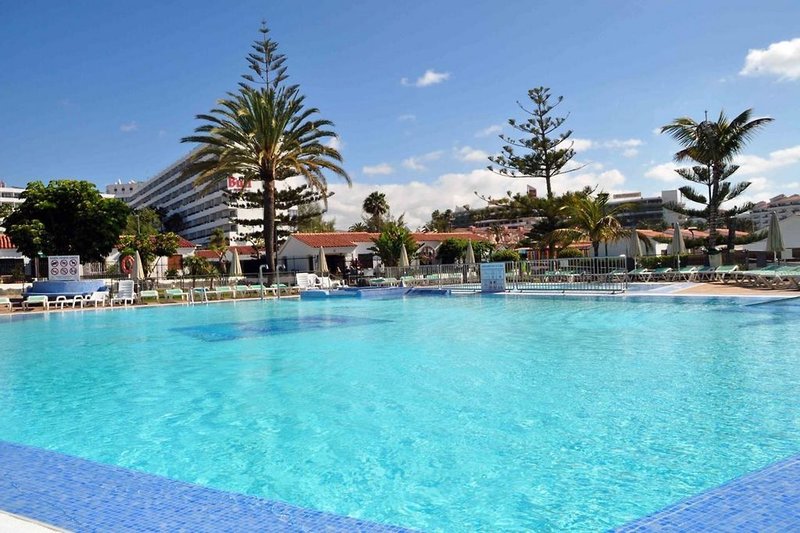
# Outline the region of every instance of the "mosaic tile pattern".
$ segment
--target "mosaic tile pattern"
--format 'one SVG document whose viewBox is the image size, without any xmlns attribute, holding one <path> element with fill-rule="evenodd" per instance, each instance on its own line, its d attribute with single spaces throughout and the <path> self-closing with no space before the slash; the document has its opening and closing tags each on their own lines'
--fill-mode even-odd
<svg viewBox="0 0 800 533">
<path fill-rule="evenodd" d="M 409 530 L 296 507 L 284 503 L 221 491 L 117 467 L 104 465 L 50 451 L 0 441 L 0 509 L 72 531 L 81 532 L 107 532 L 184 531 L 188 532 L 249 531 L 272 532 L 339 532 L 398 533 Z"/>
<path fill-rule="evenodd" d="M 678 503 L 652 515 L 635 521 L 616 530 L 623 533 L 642 532 L 678 532 L 707 531 L 726 532 L 800 531 L 800 455 L 775 464 L 754 473 L 738 478 L 716 488 Z"/>
</svg>

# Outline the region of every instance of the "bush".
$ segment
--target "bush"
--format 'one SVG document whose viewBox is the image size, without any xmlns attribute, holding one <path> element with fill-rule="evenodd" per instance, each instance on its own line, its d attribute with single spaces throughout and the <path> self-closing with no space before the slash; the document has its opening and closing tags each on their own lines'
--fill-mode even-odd
<svg viewBox="0 0 800 533">
<path fill-rule="evenodd" d="M 516 250 L 510 249 L 501 249 L 494 252 L 491 257 L 491 260 L 495 262 L 515 262 L 520 260 L 520 254 Z"/>
<path fill-rule="evenodd" d="M 667 267 L 677 268 L 677 264 L 675 256 L 669 255 L 664 256 L 644 256 L 638 259 L 638 262 L 641 267 L 651 269 Z M 680 264 L 686 267 L 689 263 L 688 259 L 690 255 L 686 254 L 680 255 Z"/>
<path fill-rule="evenodd" d="M 165 277 L 168 278 L 175 278 L 178 276 L 178 272 L 176 269 L 173 268 L 169 269 L 165 272 Z"/>
<path fill-rule="evenodd" d="M 584 257 L 584 253 L 580 250 L 576 248 L 572 247 L 568 247 L 558 251 L 558 258 L 575 258 Z"/>
</svg>

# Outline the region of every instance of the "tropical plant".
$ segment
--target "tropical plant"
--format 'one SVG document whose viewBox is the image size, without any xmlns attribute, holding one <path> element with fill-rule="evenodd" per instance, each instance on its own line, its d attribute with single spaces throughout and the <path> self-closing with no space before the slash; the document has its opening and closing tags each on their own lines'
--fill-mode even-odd
<svg viewBox="0 0 800 533">
<path fill-rule="evenodd" d="M 372 239 L 374 245 L 368 249 L 373 251 L 378 255 L 385 266 L 397 266 L 401 253 L 402 247 L 405 246 L 408 257 L 410 258 L 416 253 L 418 246 L 410 232 L 403 222 L 401 215 L 397 220 L 388 220 L 383 223 L 383 229 L 377 237 Z"/>
<path fill-rule="evenodd" d="M 563 249 L 559 250 L 558 255 L 559 258 L 579 258 L 584 257 L 584 253 L 580 249 L 572 247 L 568 247 Z"/>
<path fill-rule="evenodd" d="M 423 229 L 430 232 L 448 232 L 452 231 L 452 227 L 454 216 L 452 210 L 448 209 L 443 212 L 438 210 L 434 210 L 431 215 L 431 220 L 427 223 L 425 225 Z"/>
<path fill-rule="evenodd" d="M 204 124 L 196 128 L 196 135 L 183 138 L 182 142 L 200 143 L 200 148 L 193 152 L 183 173 L 184 177 L 195 177 L 195 182 L 206 191 L 213 190 L 232 175 L 238 175 L 248 183 L 258 180 L 262 185 L 263 231 L 267 264 L 271 272 L 276 272 L 276 182 L 295 176 L 303 177 L 311 188 L 324 193 L 327 189 L 326 172 L 331 172 L 350 182 L 350 178 L 340 165 L 342 158 L 340 152 L 323 141 L 337 135 L 330 129 L 334 123 L 317 117 L 319 109 L 307 106 L 298 86 L 286 84 L 285 56 L 277 51 L 277 43 L 268 37 L 269 30 L 262 25 L 260 39 L 256 40 L 247 59 L 252 74 L 245 74 L 237 92 L 228 94 L 210 113 L 197 116 Z"/>
<path fill-rule="evenodd" d="M 23 201 L 5 220 L 6 232 L 23 255 L 33 259 L 39 255 L 80 255 L 82 263 L 103 261 L 113 248 L 118 244 L 120 235 L 125 226 L 130 208 L 123 202 L 114 198 L 103 198 L 93 183 L 74 180 L 54 180 L 45 185 L 40 181 L 30 182 L 20 196 Z"/>
<path fill-rule="evenodd" d="M 325 220 L 323 218 L 324 210 L 319 203 L 311 203 L 298 206 L 297 211 L 297 217 L 296 227 L 299 232 L 314 233 L 323 233 L 335 231 L 335 219 Z"/>
<path fill-rule="evenodd" d="M 369 232 L 369 228 L 367 224 L 365 222 L 361 221 L 353 224 L 348 228 L 348 231 L 353 232 Z"/>
<path fill-rule="evenodd" d="M 570 228 L 558 230 L 559 233 L 571 234 L 573 240 L 584 239 L 591 241 L 595 257 L 599 256 L 599 247 L 601 242 L 618 239 L 628 234 L 616 216 L 628 208 L 623 204 L 608 206 L 609 195 L 605 193 L 600 193 L 595 196 L 588 194 L 574 194 L 569 202 L 561 208 L 569 215 Z"/>
<path fill-rule="evenodd" d="M 192 279 L 192 287 L 195 287 L 197 277 L 203 277 L 209 275 L 214 271 L 213 267 L 205 258 L 192 255 L 184 258 L 183 265 L 184 270 Z"/>
<path fill-rule="evenodd" d="M 515 262 L 520 261 L 521 257 L 518 251 L 513 249 L 499 249 L 492 253 L 491 260 L 495 262 Z"/>
<path fill-rule="evenodd" d="M 528 96 L 534 105 L 532 110 L 527 109 L 520 102 L 516 103 L 528 117 L 522 122 L 512 119 L 508 119 L 508 124 L 523 135 L 519 139 L 504 135 L 499 136 L 506 144 L 499 155 L 489 157 L 490 162 L 497 164 L 496 168 L 490 165 L 488 169 L 501 175 L 516 178 L 536 178 L 545 179 L 548 200 L 553 198 L 551 181 L 554 177 L 579 170 L 583 166 L 566 167 L 575 154 L 569 139 L 572 134 L 570 129 L 554 136 L 554 131 L 561 127 L 567 117 L 552 117 L 550 112 L 563 101 L 563 96 L 557 97 L 555 103 L 551 103 L 550 88 L 538 87 L 528 91 Z"/>
<path fill-rule="evenodd" d="M 375 225 L 379 227 L 383 215 L 387 214 L 389 210 L 389 206 L 386 200 L 385 194 L 377 191 L 374 191 L 365 198 L 362 208 L 364 212 L 368 215 L 375 221 Z"/>
<path fill-rule="evenodd" d="M 141 233 L 127 234 L 120 237 L 120 257 L 131 256 L 138 252 L 142 261 L 145 277 L 149 277 L 156 265 L 158 258 L 163 257 L 170 257 L 176 253 L 180 242 L 180 237 L 176 234 L 170 232 L 162 233 L 155 233 L 143 230 Z"/>
<path fill-rule="evenodd" d="M 662 127 L 660 132 L 670 134 L 683 148 L 674 155 L 677 162 L 692 161 L 698 164 L 691 168 L 677 169 L 678 174 L 686 180 L 707 186 L 707 195 L 699 193 L 690 187 L 681 187 L 681 192 L 690 200 L 705 206 L 704 210 L 693 210 L 707 220 L 709 234 L 706 248 L 711 253 L 715 253 L 719 221 L 724 218 L 749 210 L 751 206 L 746 205 L 726 212 L 721 208 L 722 204 L 740 195 L 751 183 L 745 182 L 734 185 L 727 181 L 739 167 L 733 164 L 734 159 L 743 149 L 756 132 L 774 119 L 766 117 L 752 119 L 752 109 L 747 109 L 730 121 L 722 110 L 714 123 L 706 119 L 699 123 L 688 117 L 676 118 L 673 122 Z M 668 207 L 678 212 L 692 212 L 692 210 L 673 205 Z"/>
<path fill-rule="evenodd" d="M 436 257 L 441 264 L 453 264 L 459 259 L 464 259 L 469 242 L 467 239 L 452 238 L 442 241 L 436 251 Z M 472 241 L 473 251 L 475 257 L 478 262 L 490 256 L 495 247 L 487 241 Z"/>
<path fill-rule="evenodd" d="M 217 256 L 218 263 L 217 264 L 220 275 L 224 276 L 226 274 L 227 270 L 225 263 L 225 255 L 230 246 L 230 241 L 222 229 L 218 227 L 213 230 L 209 242 L 208 249 L 214 252 Z"/>
</svg>

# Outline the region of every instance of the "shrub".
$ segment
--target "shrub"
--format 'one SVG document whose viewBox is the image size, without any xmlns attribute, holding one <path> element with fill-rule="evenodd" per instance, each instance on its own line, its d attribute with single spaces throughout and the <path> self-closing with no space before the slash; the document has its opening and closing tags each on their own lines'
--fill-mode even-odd
<svg viewBox="0 0 800 533">
<path fill-rule="evenodd" d="M 510 249 L 501 249 L 494 252 L 491 257 L 492 261 L 497 262 L 515 262 L 520 260 L 520 254 L 516 250 Z"/>
<path fill-rule="evenodd" d="M 576 248 L 572 247 L 568 247 L 558 251 L 558 258 L 574 258 L 585 257 L 582 251 Z"/>
</svg>

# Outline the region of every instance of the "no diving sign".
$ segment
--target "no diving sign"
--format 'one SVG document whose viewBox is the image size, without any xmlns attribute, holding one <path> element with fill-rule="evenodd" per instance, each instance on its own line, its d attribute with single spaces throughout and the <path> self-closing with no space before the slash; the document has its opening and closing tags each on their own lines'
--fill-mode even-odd
<svg viewBox="0 0 800 533">
<path fill-rule="evenodd" d="M 78 281 L 80 278 L 80 256 L 76 255 L 69 256 L 48 256 L 48 280 L 73 281 Z"/>
</svg>

